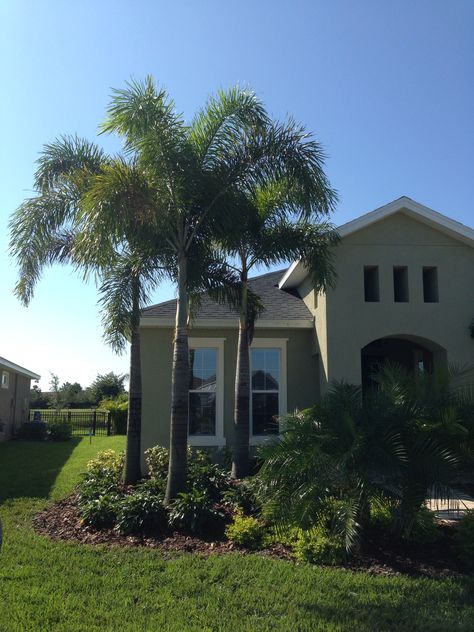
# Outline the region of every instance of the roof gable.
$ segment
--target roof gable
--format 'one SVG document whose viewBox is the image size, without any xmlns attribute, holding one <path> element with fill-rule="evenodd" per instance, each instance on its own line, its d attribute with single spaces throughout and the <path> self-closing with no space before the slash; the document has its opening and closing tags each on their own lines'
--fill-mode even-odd
<svg viewBox="0 0 474 632">
<path fill-rule="evenodd" d="M 392 216 L 401 212 L 409 217 L 469 246 L 474 248 L 474 230 L 436 211 L 418 203 L 405 195 L 390 203 L 342 225 L 337 230 L 342 239 Z M 279 282 L 279 289 L 290 289 L 298 286 L 308 274 L 306 269 L 297 260 L 290 267 Z"/>
</svg>

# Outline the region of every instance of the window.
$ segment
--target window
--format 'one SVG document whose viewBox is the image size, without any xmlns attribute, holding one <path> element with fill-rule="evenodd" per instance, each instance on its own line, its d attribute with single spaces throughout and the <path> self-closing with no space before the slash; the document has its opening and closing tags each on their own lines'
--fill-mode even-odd
<svg viewBox="0 0 474 632">
<path fill-rule="evenodd" d="M 439 301 L 438 288 L 438 282 L 437 267 L 423 267 L 423 283 L 424 303 L 435 303 Z"/>
<path fill-rule="evenodd" d="M 406 266 L 394 266 L 393 269 L 394 300 L 396 302 L 409 302 L 408 276 L 408 270 Z"/>
<path fill-rule="evenodd" d="M 270 348 L 266 349 L 256 348 L 251 350 L 252 410 L 252 433 L 255 435 L 278 434 L 278 422 L 276 418 L 279 414 L 280 364 L 280 350 Z"/>
<path fill-rule="evenodd" d="M 364 266 L 364 294 L 366 302 L 377 302 L 380 300 L 379 295 L 379 277 L 378 266 Z"/>
<path fill-rule="evenodd" d="M 224 445 L 223 430 L 223 339 L 203 339 L 195 338 L 189 340 L 190 375 L 189 392 L 189 413 L 188 424 L 189 444 L 194 445 Z"/>
<path fill-rule="evenodd" d="M 190 349 L 190 377 L 189 400 L 189 435 L 215 435 L 216 429 L 216 381 L 217 359 L 217 350 L 210 348 Z"/>
<path fill-rule="evenodd" d="M 1 388 L 6 389 L 10 388 L 9 387 L 9 375 L 10 375 L 8 371 L 2 371 L 1 380 Z"/>
</svg>

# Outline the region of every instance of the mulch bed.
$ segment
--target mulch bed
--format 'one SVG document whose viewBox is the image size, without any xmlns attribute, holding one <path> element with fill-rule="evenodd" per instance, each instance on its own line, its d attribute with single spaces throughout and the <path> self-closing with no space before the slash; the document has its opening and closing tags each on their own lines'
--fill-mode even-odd
<svg viewBox="0 0 474 632">
<path fill-rule="evenodd" d="M 53 539 L 93 545 L 98 544 L 125 547 L 147 547 L 157 549 L 168 559 L 183 553 L 195 553 L 203 555 L 222 554 L 237 552 L 243 555 L 252 553 L 268 557 L 294 561 L 291 549 L 278 543 L 258 552 L 240 549 L 227 540 L 207 540 L 197 537 L 175 532 L 159 536 L 124 536 L 112 529 L 96 530 L 82 523 L 78 510 L 76 493 L 48 506 L 33 518 L 35 532 Z M 443 539 L 432 545 L 416 546 L 397 543 L 388 540 L 382 541 L 369 538 L 365 545 L 364 550 L 354 556 L 350 561 L 339 568 L 386 576 L 399 576 L 403 575 L 424 576 L 432 578 L 453 577 L 460 577 L 465 574 L 454 555 L 450 542 L 452 538 L 453 527 L 447 523 L 443 528 Z"/>
</svg>

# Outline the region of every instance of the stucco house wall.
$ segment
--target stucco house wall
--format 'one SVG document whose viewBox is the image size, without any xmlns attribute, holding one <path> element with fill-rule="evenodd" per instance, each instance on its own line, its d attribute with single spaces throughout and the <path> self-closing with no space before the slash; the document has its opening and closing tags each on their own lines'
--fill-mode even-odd
<svg viewBox="0 0 474 632">
<path fill-rule="evenodd" d="M 30 399 L 30 387 L 32 379 L 39 379 L 40 376 L 0 357 L 0 441 L 11 438 L 19 429 L 23 422 L 28 420 Z"/>
<path fill-rule="evenodd" d="M 341 240 L 334 250 L 337 285 L 325 293 L 316 293 L 308 273 L 298 261 L 285 271 L 253 278 L 254 290 L 262 298 L 266 310 L 257 322 L 254 345 L 275 345 L 281 348 L 285 374 L 280 399 L 280 413 L 310 406 L 320 398 L 334 379 L 359 384 L 363 382 L 361 350 L 379 338 L 397 345 L 397 355 L 404 346 L 409 345 L 408 365 L 414 368 L 421 352 L 422 367 L 452 364 L 474 367 L 474 339 L 470 336 L 469 325 L 474 316 L 474 231 L 408 198 L 404 197 L 340 227 Z M 143 395 L 142 441 L 144 450 L 156 444 L 169 445 L 172 348 L 175 301 L 168 302 L 145 309 L 141 319 Z M 191 344 L 218 346 L 221 359 L 221 378 L 220 399 L 222 426 L 215 438 L 190 437 L 190 444 L 210 447 L 231 445 L 233 430 L 234 386 L 237 346 L 238 324 L 236 314 L 204 297 L 201 310 L 189 333 Z M 378 266 L 379 301 L 367 302 L 364 293 L 364 270 L 365 266 Z M 423 268 L 437 268 L 438 302 L 425 302 L 423 283 Z M 394 267 L 404 267 L 407 275 L 408 301 L 396 303 L 394 293 Z M 474 388 L 474 368 L 463 376 L 464 383 Z M 254 437 L 253 444 L 262 441 L 261 437 Z"/>
<path fill-rule="evenodd" d="M 141 326 L 141 354 L 143 402 L 142 409 L 142 450 L 158 444 L 168 446 L 171 399 L 171 375 L 173 331 L 172 327 Z M 300 328 L 294 329 L 284 328 L 263 330 L 256 328 L 254 346 L 259 346 L 260 341 L 278 342 L 286 346 L 286 382 L 285 393 L 281 393 L 284 406 L 282 413 L 313 405 L 319 399 L 319 382 L 317 358 L 312 352 L 314 341 L 313 331 L 309 328 Z M 209 346 L 214 346 L 218 341 L 223 343 L 223 440 L 213 441 L 201 436 L 197 441 L 190 436 L 190 444 L 208 447 L 231 446 L 233 431 L 234 388 L 238 333 L 236 328 L 195 328 L 190 330 L 189 337 L 192 345 L 193 340 L 206 340 Z"/>
<path fill-rule="evenodd" d="M 376 339 L 394 336 L 416 339 L 433 352 L 440 362 L 468 365 L 474 363 L 474 341 L 470 336 L 468 326 L 474 314 L 474 249 L 403 214 L 399 213 L 344 238 L 338 247 L 336 257 L 337 287 L 327 292 L 325 322 L 327 344 L 323 363 L 328 381 L 340 379 L 355 383 L 361 383 L 360 350 Z M 379 266 L 380 302 L 364 302 L 364 266 Z M 437 267 L 439 302 L 424 303 L 422 273 L 423 267 Z M 409 297 L 408 302 L 395 302 L 393 290 L 393 266 L 407 266 Z"/>
</svg>

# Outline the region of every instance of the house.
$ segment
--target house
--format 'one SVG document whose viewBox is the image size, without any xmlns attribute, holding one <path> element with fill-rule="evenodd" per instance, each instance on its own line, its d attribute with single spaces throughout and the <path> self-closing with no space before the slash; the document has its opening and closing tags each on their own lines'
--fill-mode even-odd
<svg viewBox="0 0 474 632">
<path fill-rule="evenodd" d="M 454 363 L 463 367 L 474 366 L 474 340 L 469 327 L 474 316 L 474 230 L 465 226 L 406 197 L 402 197 L 339 228 L 341 240 L 334 251 L 338 285 L 325 293 L 316 293 L 304 265 L 296 261 L 286 270 L 262 275 L 251 280 L 251 287 L 263 300 L 265 311 L 257 322 L 251 350 L 252 391 L 251 400 L 251 444 L 257 444 L 279 431 L 274 417 L 295 409 L 310 406 L 321 397 L 334 379 L 368 386 L 374 367 L 388 359 L 412 370 L 425 370 Z M 232 444 L 234 389 L 238 327 L 237 315 L 231 308 L 215 303 L 205 296 L 188 333 L 191 359 L 189 442 L 193 446 L 221 447 Z M 169 442 L 172 348 L 176 304 L 174 300 L 144 309 L 140 323 L 143 385 L 142 432 L 143 448 Z"/>
<path fill-rule="evenodd" d="M 26 369 L 0 356 L 0 441 L 4 440 L 9 438 L 17 432 L 23 422 L 28 420 L 30 400 L 30 391 L 31 379 L 36 380 L 40 379 L 40 375 Z"/>
</svg>

